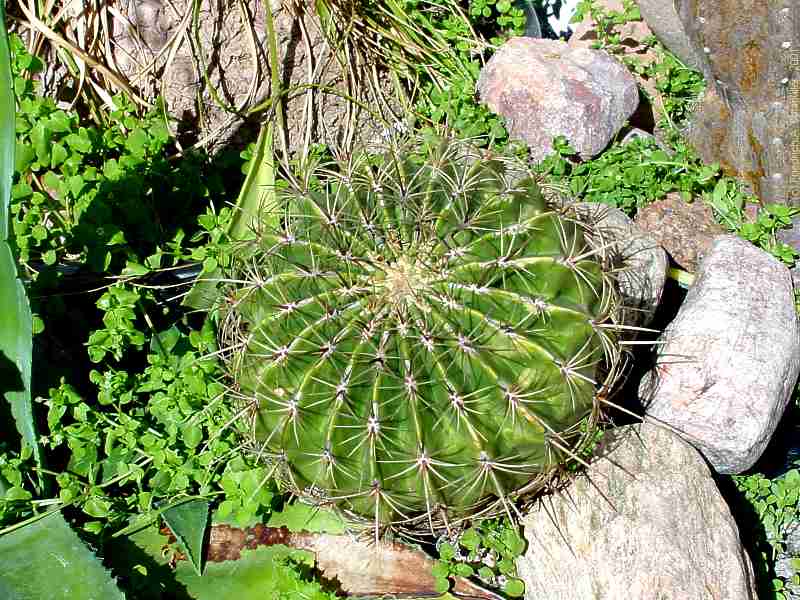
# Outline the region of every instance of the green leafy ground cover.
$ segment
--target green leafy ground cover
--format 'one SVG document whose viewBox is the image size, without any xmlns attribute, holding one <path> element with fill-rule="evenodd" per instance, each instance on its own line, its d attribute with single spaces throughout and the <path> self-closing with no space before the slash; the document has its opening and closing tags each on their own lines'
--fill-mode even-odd
<svg viewBox="0 0 800 600">
<path fill-rule="evenodd" d="M 107 115 L 107 124 L 87 123 L 77 112 L 58 108 L 54 100 L 39 94 L 36 76 L 45 68 L 39 59 L 28 54 L 19 37 L 11 36 L 15 94 L 17 99 L 15 180 L 11 205 L 13 232 L 20 259 L 29 272 L 59 263 L 67 262 L 85 266 L 98 273 L 117 273 L 126 260 L 139 261 L 153 253 L 159 245 L 170 244 L 158 256 L 167 253 L 178 259 L 182 258 L 180 248 L 186 234 L 195 227 L 198 209 L 213 198 L 220 202 L 226 197 L 223 177 L 236 166 L 237 158 L 226 154 L 212 162 L 196 152 L 178 161 L 169 161 L 172 140 L 166 123 L 158 111 L 142 116 L 137 115 L 135 106 L 123 96 L 115 97 L 117 110 Z"/>
<path fill-rule="evenodd" d="M 509 524 L 508 519 L 487 519 L 468 528 L 462 533 L 441 541 L 438 548 L 439 558 L 433 569 L 439 591 L 447 591 L 449 587 L 448 578 L 452 576 L 469 577 L 476 577 L 485 584 L 501 590 L 510 597 L 521 597 L 524 592 L 524 583 L 516 577 L 515 559 L 523 554 L 526 546 L 525 541 L 517 530 Z"/>
<path fill-rule="evenodd" d="M 235 564 L 203 565 L 197 548 L 203 538 L 202 514 L 242 527 L 278 516 L 285 500 L 268 469 L 240 456 L 235 407 L 224 400 L 224 375 L 214 353 L 218 350 L 214 325 L 170 298 L 186 290 L 162 287 L 164 273 L 188 261 L 202 264 L 206 275 L 214 272 L 230 250 L 231 210 L 250 160 L 255 180 L 267 173 L 262 145 L 210 158 L 198 152 L 173 160 L 174 144 L 160 111 L 143 115 L 124 96 L 116 97 L 117 110 L 98 121 L 86 113 L 62 108 L 39 94 L 36 76 L 45 65 L 11 37 L 12 86 L 17 105 L 14 172 L 9 211 L 12 245 L 34 309 L 33 419 L 16 419 L 27 427 L 22 445 L 15 434 L 0 436 L 0 549 L 24 547 L 48 520 L 64 514 L 83 541 L 75 539 L 75 552 L 90 555 L 85 543 L 98 550 L 128 598 L 179 597 L 248 597 L 258 589 L 273 589 L 275 598 L 331 598 L 314 578 L 308 556 L 284 547 L 260 548 Z M 654 78 L 664 101 L 671 156 L 650 142 L 614 143 L 595 160 L 579 162 L 563 139 L 556 144 L 557 152 L 537 167 L 541 177 L 577 199 L 615 204 L 630 214 L 667 193 L 680 192 L 686 200 L 708 202 L 723 225 L 792 265 L 798 254 L 775 239 L 775 232 L 788 223 L 794 211 L 781 206 L 765 207 L 754 222 L 745 217 L 751 199 L 715 165 L 703 165 L 681 141 L 677 129 L 703 85 L 702 79 L 652 42 L 661 59 L 645 70 L 629 61 L 629 66 Z M 481 62 L 469 40 L 471 27 L 496 43 L 525 29 L 522 11 L 509 1 L 475 0 L 462 4 L 466 20 L 421 0 L 401 0 L 396 8 L 416 27 L 448 42 L 453 51 L 436 66 L 405 64 L 404 78 L 418 82 L 413 108 L 420 128 L 447 125 L 463 136 L 483 136 L 492 148 L 509 143 L 502 121 L 477 102 L 473 92 Z M 760 579 L 762 597 L 782 600 L 785 582 L 774 575 L 774 559 L 782 547 L 786 526 L 797 519 L 800 476 L 795 469 L 773 480 L 758 472 L 732 478 L 730 495 Z M 436 575 L 444 592 L 452 575 L 475 575 L 516 597 L 521 593 L 512 560 L 524 550 L 518 531 L 506 521 L 477 522 L 460 537 L 440 544 Z M 575 20 L 589 12 L 604 28 L 598 44 L 613 53 L 619 49 L 614 27 L 638 15 L 628 0 L 622 13 L 607 14 L 586 0 Z M 173 572 L 160 553 L 166 539 L 158 531 L 158 522 L 166 522 L 178 539 L 174 547 L 190 557 Z M 66 522 L 51 527 L 67 534 Z M 2 412 L 4 427 L 15 420 Z M 230 596 L 234 584 L 242 596 Z"/>
</svg>

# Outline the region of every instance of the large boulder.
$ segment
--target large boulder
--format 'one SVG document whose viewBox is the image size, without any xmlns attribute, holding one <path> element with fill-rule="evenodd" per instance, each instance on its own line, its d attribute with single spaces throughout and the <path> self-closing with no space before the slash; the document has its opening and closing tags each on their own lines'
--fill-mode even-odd
<svg viewBox="0 0 800 600">
<path fill-rule="evenodd" d="M 662 114 L 663 109 L 655 81 L 647 76 L 644 69 L 657 61 L 658 55 L 645 41 L 654 34 L 643 20 L 625 22 L 614 26 L 613 31 L 619 36 L 618 55 L 631 72 L 640 87 L 646 94 L 646 101 L 641 102 L 634 114 L 629 119 L 631 126 L 638 127 L 651 133 Z M 574 29 L 568 41 L 568 45 L 573 48 L 592 48 L 601 35 L 601 29 L 607 25 L 597 23 L 590 14 L 585 14 L 583 20 L 574 25 Z M 594 5 L 606 14 L 620 14 L 624 12 L 624 6 L 621 0 L 594 0 Z"/>
<path fill-rule="evenodd" d="M 545 497 L 523 521 L 528 548 L 517 564 L 520 577 L 525 581 L 527 600 L 756 600 L 752 565 L 740 542 L 737 527 L 701 455 L 688 444 L 666 429 L 646 424 L 613 429 L 603 438 L 600 456 L 559 495 Z"/>
<path fill-rule="evenodd" d="M 772 256 L 736 236 L 725 235 L 717 237 L 709 253 L 699 265 L 697 277 L 676 317 L 662 334 L 656 365 L 642 381 L 638 392 L 648 415 L 678 431 L 699 449 L 719 473 L 739 473 L 750 468 L 764 451 L 788 403 L 800 369 L 800 329 L 794 303 L 793 287 L 789 270 Z"/>
<path fill-rule="evenodd" d="M 553 151 L 552 138 L 563 134 L 583 158 L 591 158 L 603 150 L 637 108 L 639 97 L 637 85 L 631 74 L 621 63 L 604 51 L 569 47 L 564 41 L 516 37 L 509 40 L 496 52 L 481 71 L 477 85 L 479 97 L 492 110 L 505 118 L 511 137 L 525 141 L 530 148 L 532 161 L 540 161 Z"/>
<path fill-rule="evenodd" d="M 800 111 L 796 110 L 797 87 L 796 51 L 800 42 L 800 29 L 794 26 L 796 2 L 788 0 L 769 2 L 760 0 L 639 0 L 640 12 L 657 37 L 689 66 L 701 71 L 709 85 L 684 134 L 704 161 L 719 163 L 726 174 L 738 177 L 764 202 L 800 203 L 800 180 L 791 170 L 799 168 L 792 146 L 800 119 Z"/>
</svg>

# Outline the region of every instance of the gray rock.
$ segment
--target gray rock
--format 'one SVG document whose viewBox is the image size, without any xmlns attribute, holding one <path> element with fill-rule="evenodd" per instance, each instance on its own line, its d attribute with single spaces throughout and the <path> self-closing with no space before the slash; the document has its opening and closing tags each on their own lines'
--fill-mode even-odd
<svg viewBox="0 0 800 600">
<path fill-rule="evenodd" d="M 674 428 L 696 446 L 719 473 L 739 473 L 751 467 L 761 455 L 774 432 L 788 402 L 800 369 L 800 328 L 795 310 L 791 277 L 788 269 L 773 257 L 736 236 L 724 235 L 716 238 L 709 253 L 699 265 L 697 277 L 676 317 L 664 331 L 656 365 L 642 381 L 639 390 L 647 415 Z"/>
<path fill-rule="evenodd" d="M 493 111 L 505 118 L 511 137 L 525 141 L 530 147 L 532 161 L 537 162 L 553 152 L 552 139 L 563 134 L 583 158 L 590 158 L 602 151 L 636 109 L 640 98 L 635 79 L 621 63 L 604 51 L 569 47 L 564 41 L 516 37 L 509 40 L 495 53 L 482 70 L 477 85 L 478 95 Z"/>
<path fill-rule="evenodd" d="M 795 557 L 785 554 L 781 554 L 776 558 L 775 565 L 775 574 L 782 579 L 791 579 L 795 574 L 799 572 L 793 565 L 792 563 Z"/>
<path fill-rule="evenodd" d="M 611 430 L 603 440 L 601 455 L 558 496 L 545 497 L 523 521 L 528 548 L 517 563 L 518 573 L 526 584 L 526 600 L 756 600 L 752 565 L 740 542 L 737 527 L 702 457 L 691 446 L 666 429 L 646 424 Z"/>
<path fill-rule="evenodd" d="M 702 60 L 697 54 L 691 40 L 684 27 L 678 8 L 673 0 L 637 0 L 641 16 L 656 37 L 668 48 L 687 66 L 695 70 L 702 70 Z"/>
<path fill-rule="evenodd" d="M 776 236 L 777 240 L 792 246 L 795 250 L 800 251 L 800 215 L 795 215 L 792 219 L 790 228 L 780 229 L 776 232 Z"/>
<path fill-rule="evenodd" d="M 599 203 L 577 203 L 572 206 L 581 217 L 596 225 L 596 245 L 604 246 L 615 268 L 624 306 L 623 323 L 631 325 L 646 326 L 650 321 L 660 301 L 666 281 L 668 269 L 668 259 L 665 252 L 653 237 L 634 224 L 632 220 L 621 210 Z"/>
<path fill-rule="evenodd" d="M 800 29 L 796 25 L 797 0 L 639 0 L 640 12 L 651 28 L 667 47 L 704 75 L 707 86 L 684 132 L 686 139 L 706 163 L 718 162 L 726 175 L 739 177 L 751 192 L 764 203 L 780 202 L 800 205 L 800 181 L 796 173 L 797 161 L 792 158 L 792 144 L 800 119 L 800 111 L 794 109 L 798 73 L 793 56 L 800 44 Z"/>
<path fill-rule="evenodd" d="M 800 572 L 792 565 L 796 558 L 788 555 L 779 555 L 775 561 L 775 575 L 784 580 L 785 586 L 783 593 L 786 600 L 800 600 L 800 586 L 792 582 L 793 577 Z"/>
<path fill-rule="evenodd" d="M 800 215 L 797 215 L 792 218 L 792 223 L 791 228 L 781 229 L 776 232 L 776 237 L 778 241 L 785 243 L 793 247 L 795 250 L 800 251 Z M 796 266 L 791 269 L 794 285 L 800 289 L 800 267 Z"/>
<path fill-rule="evenodd" d="M 793 527 L 788 528 L 785 532 L 785 536 L 784 541 L 787 553 L 800 556 L 800 522 L 796 522 Z"/>
<path fill-rule="evenodd" d="M 793 583 L 792 579 L 796 574 L 800 574 L 800 569 L 795 567 L 795 562 L 800 556 L 800 522 L 796 522 L 785 530 L 783 542 L 785 546 L 785 552 L 776 557 L 775 566 L 775 571 L 776 575 L 784 580 L 786 587 L 784 591 L 787 600 L 800 600 L 800 585 Z"/>
</svg>

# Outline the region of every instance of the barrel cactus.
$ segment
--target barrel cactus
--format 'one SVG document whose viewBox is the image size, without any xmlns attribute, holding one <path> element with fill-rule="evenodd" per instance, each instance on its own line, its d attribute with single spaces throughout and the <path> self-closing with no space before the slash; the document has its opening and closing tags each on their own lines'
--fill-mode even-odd
<svg viewBox="0 0 800 600">
<path fill-rule="evenodd" d="M 613 279 L 586 222 L 545 200 L 533 177 L 518 178 L 526 166 L 516 158 L 486 158 L 468 142 L 446 139 L 427 145 L 416 139 L 395 147 L 379 160 L 361 157 L 335 169 L 317 168 L 313 185 L 279 193 L 277 205 L 266 210 L 254 238 L 237 254 L 221 325 L 234 395 L 242 401 L 250 451 L 272 463 L 293 492 L 328 502 L 374 525 L 434 529 L 480 512 L 503 510 L 522 494 L 540 486 L 583 440 L 598 416 L 598 395 L 619 355 L 615 323 L 619 302 Z"/>
</svg>

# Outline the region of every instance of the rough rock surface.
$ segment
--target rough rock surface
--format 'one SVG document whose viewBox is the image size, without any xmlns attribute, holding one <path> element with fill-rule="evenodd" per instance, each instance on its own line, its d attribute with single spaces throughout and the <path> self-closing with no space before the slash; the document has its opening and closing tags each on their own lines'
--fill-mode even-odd
<svg viewBox="0 0 800 600">
<path fill-rule="evenodd" d="M 644 68 L 657 60 L 656 53 L 644 44 L 644 40 L 653 33 L 644 20 L 625 23 L 615 26 L 614 31 L 619 34 L 623 62 L 630 61 Z M 642 101 L 629 120 L 632 126 L 652 132 L 655 124 L 661 116 L 662 107 L 654 81 L 631 67 L 631 73 L 640 87 L 647 95 L 650 101 Z M 598 40 L 598 24 L 587 14 L 584 19 L 575 25 L 573 32 L 568 41 L 570 48 L 591 48 L 593 43 Z M 594 5 L 606 12 L 622 12 L 624 8 L 621 0 L 594 0 Z"/>
<path fill-rule="evenodd" d="M 690 445 L 666 429 L 645 424 L 611 430 L 602 441 L 601 456 L 558 496 L 545 497 L 524 520 L 524 534 L 529 543 L 525 555 L 518 560 L 518 571 L 526 586 L 526 600 L 756 600 L 752 565 L 740 543 L 737 527 L 702 457 Z"/>
<path fill-rule="evenodd" d="M 241 113 L 270 97 L 270 79 L 267 38 L 265 32 L 265 4 L 270 6 L 275 26 L 283 86 L 293 88 L 307 84 L 311 76 L 318 85 L 346 92 L 346 77 L 319 27 L 312 3 L 249 0 L 239 3 L 229 0 L 221 2 L 199 1 L 198 36 L 194 38 L 191 22 L 193 3 L 186 0 L 167 2 L 163 0 L 121 0 L 114 26 L 112 45 L 118 68 L 147 99 L 162 93 L 170 113 L 179 119 L 178 131 L 199 132 L 197 137 L 212 149 L 231 141 L 253 138 L 258 124 L 248 123 Z M 384 125 L 337 94 L 316 92 L 314 96 L 314 118 L 305 115 L 307 92 L 295 89 L 286 98 L 286 120 L 290 153 L 302 147 L 307 121 L 311 118 L 312 142 L 330 143 L 353 136 L 366 143 L 379 140 Z M 377 111 L 383 104 L 372 98 L 361 100 Z M 207 72 L 208 82 L 216 91 L 216 99 L 201 74 Z M 314 65 L 314 74 L 309 73 L 309 63 Z M 349 122 L 353 111 L 358 120 Z M 242 11 L 247 11 L 248 18 L 244 20 Z"/>
<path fill-rule="evenodd" d="M 800 111 L 794 109 L 800 72 L 793 64 L 800 44 L 800 28 L 796 27 L 797 0 L 638 0 L 641 13 L 654 32 L 668 48 L 704 74 L 708 87 L 685 132 L 686 137 L 706 163 L 718 162 L 726 174 L 739 177 L 764 203 L 777 202 L 800 204 L 800 180 L 792 176 L 792 145 L 800 119 Z"/>
<path fill-rule="evenodd" d="M 792 217 L 792 226 L 789 228 L 777 230 L 776 235 L 777 239 L 791 246 L 796 250 L 800 251 L 800 215 Z"/>
<path fill-rule="evenodd" d="M 648 415 L 678 431 L 700 450 L 719 473 L 739 473 L 751 467 L 761 455 L 774 432 L 788 402 L 800 369 L 800 329 L 795 309 L 790 271 L 772 256 L 736 236 L 726 235 L 717 238 L 699 267 L 696 280 L 675 318 L 662 335 L 656 365 L 641 382 L 639 394 Z"/>
<path fill-rule="evenodd" d="M 624 144 L 632 141 L 636 139 L 651 140 L 656 141 L 653 135 L 639 128 L 633 127 L 626 132 L 619 143 Z"/>
<path fill-rule="evenodd" d="M 792 226 L 789 228 L 781 229 L 776 232 L 776 236 L 777 240 L 792 246 L 795 250 L 800 251 L 800 214 L 792 218 Z M 794 283 L 796 288 L 800 289 L 800 266 L 795 265 L 791 270 Z"/>
<path fill-rule="evenodd" d="M 700 259 L 707 254 L 716 236 L 726 233 L 724 229 L 717 223 L 710 207 L 697 198 L 690 203 L 683 200 L 679 193 L 671 192 L 663 199 L 655 202 L 639 210 L 635 218 L 636 224 L 643 230 L 650 233 L 679 266 L 691 272 L 696 271 Z"/>
<path fill-rule="evenodd" d="M 685 29 L 675 2 L 671 0 L 638 0 L 640 14 L 655 36 L 681 60 L 688 67 L 697 70 L 702 70 L 702 61 L 695 51 L 695 47 Z M 679 5 L 682 0 L 678 0 Z"/>
<path fill-rule="evenodd" d="M 800 586 L 792 581 L 793 577 L 797 574 L 800 574 L 800 569 L 796 565 L 797 558 L 800 558 L 800 522 L 796 523 L 785 532 L 785 552 L 778 555 L 775 561 L 775 571 L 777 575 L 785 580 L 786 586 L 784 593 L 786 600 L 800 600 Z"/>
<path fill-rule="evenodd" d="M 590 158 L 603 150 L 638 106 L 639 96 L 635 80 L 622 64 L 605 52 L 581 48 L 572 50 L 564 41 L 516 37 L 509 40 L 496 52 L 481 71 L 477 86 L 479 96 L 493 111 L 505 118 L 511 137 L 523 140 L 530 146 L 532 161 L 540 161 L 553 151 L 552 138 L 563 134 L 583 158 Z"/>
<path fill-rule="evenodd" d="M 624 305 L 626 309 L 622 321 L 629 325 L 646 326 L 651 320 L 660 301 L 666 281 L 668 268 L 668 260 L 664 251 L 653 237 L 639 228 L 626 214 L 617 208 L 598 203 L 586 203 L 573 204 L 575 211 L 597 225 L 598 245 L 606 246 L 606 251 L 618 271 L 617 276 Z"/>
</svg>

